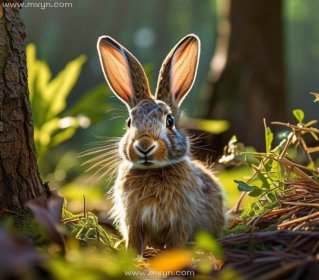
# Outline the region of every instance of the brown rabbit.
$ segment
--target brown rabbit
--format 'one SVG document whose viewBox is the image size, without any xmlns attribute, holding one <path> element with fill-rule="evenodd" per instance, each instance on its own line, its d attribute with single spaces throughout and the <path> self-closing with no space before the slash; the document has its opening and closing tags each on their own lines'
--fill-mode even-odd
<svg viewBox="0 0 319 280">
<path fill-rule="evenodd" d="M 151 94 L 146 76 L 142 67 L 136 58 L 115 40 L 107 36 L 100 37 L 97 45 L 103 72 L 110 87 L 119 99 L 127 105 L 130 117 L 127 122 L 127 130 L 119 144 L 119 151 L 122 161 L 118 168 L 118 174 L 113 190 L 114 205 L 112 213 L 128 246 L 142 253 L 146 245 L 161 249 L 184 246 L 187 241 L 192 240 L 195 232 L 200 229 L 207 230 L 217 238 L 224 224 L 224 214 L 222 190 L 218 182 L 211 172 L 201 163 L 191 159 L 189 141 L 186 135 L 178 129 L 179 112 L 178 108 L 192 87 L 196 75 L 200 51 L 200 41 L 196 35 L 190 34 L 182 39 L 172 50 L 168 55 L 163 64 L 160 72 L 155 97 Z"/>
</svg>

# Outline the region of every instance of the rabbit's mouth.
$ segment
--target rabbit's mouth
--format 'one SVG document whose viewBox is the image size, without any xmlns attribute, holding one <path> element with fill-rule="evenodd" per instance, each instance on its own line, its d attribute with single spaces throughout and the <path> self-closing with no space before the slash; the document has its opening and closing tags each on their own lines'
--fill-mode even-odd
<svg viewBox="0 0 319 280">
<path fill-rule="evenodd" d="M 145 161 L 141 163 L 143 166 L 149 166 L 153 165 L 153 162 L 147 161 Z"/>
<path fill-rule="evenodd" d="M 133 163 L 134 168 L 141 169 L 148 169 L 157 168 L 163 165 L 163 162 L 155 160 L 152 156 L 144 156 L 146 157 L 141 157 Z"/>
<path fill-rule="evenodd" d="M 154 163 L 149 157 L 145 156 L 144 158 L 140 160 L 140 164 L 142 164 L 144 166 L 150 166 L 154 164 Z"/>
</svg>

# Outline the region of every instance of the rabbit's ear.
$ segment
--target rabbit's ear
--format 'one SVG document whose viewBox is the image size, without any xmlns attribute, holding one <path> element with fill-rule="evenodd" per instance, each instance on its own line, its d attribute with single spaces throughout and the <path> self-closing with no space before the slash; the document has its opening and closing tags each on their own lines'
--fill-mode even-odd
<svg viewBox="0 0 319 280">
<path fill-rule="evenodd" d="M 113 92 L 130 108 L 134 107 L 140 100 L 147 99 L 151 97 L 147 78 L 141 65 L 135 57 L 127 50 L 112 38 L 107 36 L 101 36 L 98 40 L 97 47 L 103 72 L 108 83 Z"/>
<path fill-rule="evenodd" d="M 164 61 L 160 72 L 156 92 L 156 98 L 165 102 L 169 105 L 178 107 L 186 96 L 193 84 L 196 76 L 200 52 L 200 40 L 196 35 L 190 34 L 185 37 L 173 48 Z"/>
</svg>

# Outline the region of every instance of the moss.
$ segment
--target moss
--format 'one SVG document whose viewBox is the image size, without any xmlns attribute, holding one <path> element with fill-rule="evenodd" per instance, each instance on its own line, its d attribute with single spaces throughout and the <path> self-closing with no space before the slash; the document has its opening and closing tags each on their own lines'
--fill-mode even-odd
<svg viewBox="0 0 319 280">
<path fill-rule="evenodd" d="M 223 237 L 226 237 L 233 234 L 238 234 L 247 232 L 249 229 L 250 228 L 246 225 L 244 224 L 241 224 L 237 225 L 235 227 L 230 229 L 231 228 L 224 228 L 223 230 L 223 234 L 222 232 Z"/>
<path fill-rule="evenodd" d="M 273 224 L 272 224 L 267 227 L 262 230 L 264 231 L 272 231 L 277 230 L 277 226 Z"/>
<path fill-rule="evenodd" d="M 241 219 L 245 220 L 250 218 L 259 216 L 265 213 L 266 211 L 271 210 L 277 207 L 278 205 L 277 201 L 271 201 L 273 202 L 268 202 L 264 204 L 261 206 L 256 203 L 252 203 L 246 207 L 242 213 L 241 212 L 240 219 Z"/>
<path fill-rule="evenodd" d="M 240 216 L 241 217 L 239 218 L 244 220 L 249 218 L 255 215 L 255 210 L 253 208 L 253 204 L 255 203 L 252 203 L 248 205 L 243 211 Z"/>
</svg>

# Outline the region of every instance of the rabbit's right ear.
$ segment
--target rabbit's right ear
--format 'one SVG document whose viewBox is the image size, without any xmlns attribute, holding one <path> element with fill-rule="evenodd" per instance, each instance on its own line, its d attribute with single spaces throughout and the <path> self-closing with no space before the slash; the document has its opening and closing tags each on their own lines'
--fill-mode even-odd
<svg viewBox="0 0 319 280">
<path fill-rule="evenodd" d="M 112 38 L 107 36 L 101 36 L 98 40 L 97 47 L 102 68 L 106 79 L 111 89 L 119 98 L 122 101 L 130 108 L 132 108 L 140 101 L 151 97 L 147 78 L 141 65 L 135 57 L 127 50 Z"/>
<path fill-rule="evenodd" d="M 165 102 L 169 105 L 178 108 L 190 90 L 194 82 L 196 76 L 200 52 L 200 40 L 195 34 L 189 34 L 178 42 L 177 45 L 173 48 L 164 61 L 160 72 L 155 96 L 156 98 Z"/>
</svg>

